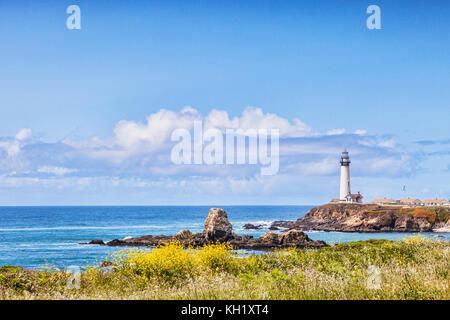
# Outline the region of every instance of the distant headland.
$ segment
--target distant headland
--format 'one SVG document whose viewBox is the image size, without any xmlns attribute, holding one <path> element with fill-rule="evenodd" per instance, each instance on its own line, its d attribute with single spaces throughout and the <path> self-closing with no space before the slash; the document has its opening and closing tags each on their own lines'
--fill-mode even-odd
<svg viewBox="0 0 450 320">
<path fill-rule="evenodd" d="M 350 165 L 351 163 L 348 151 L 345 149 L 342 153 L 340 162 L 341 166 L 340 185 L 340 191 L 339 198 L 335 198 L 330 201 L 330 203 L 353 203 L 362 204 L 364 198 L 360 192 L 353 194 L 351 192 Z M 450 207 L 450 201 L 436 198 L 434 199 L 427 199 L 422 201 L 419 199 L 410 197 L 396 200 L 384 197 L 386 198 L 372 200 L 371 204 L 386 205 L 396 205 L 414 207 L 418 206 L 435 207 Z M 405 190 L 405 185 L 402 189 Z"/>
<path fill-rule="evenodd" d="M 335 231 L 350 232 L 450 232 L 450 203 L 442 199 L 419 200 L 410 198 L 397 200 L 387 198 L 381 199 L 374 199 L 371 204 L 364 204 L 361 192 L 351 193 L 350 162 L 349 152 L 345 150 L 341 154 L 340 197 L 331 200 L 330 203 L 313 208 L 302 217 L 295 221 L 276 221 L 269 227 L 273 229 L 281 227 L 292 229 L 305 230 Z"/>
<path fill-rule="evenodd" d="M 450 208 L 446 207 L 408 207 L 371 204 L 331 203 L 316 207 L 310 210 L 302 217 L 295 221 L 274 221 L 270 227 L 275 228 L 279 227 L 302 230 L 334 231 L 351 232 L 450 232 Z"/>
</svg>

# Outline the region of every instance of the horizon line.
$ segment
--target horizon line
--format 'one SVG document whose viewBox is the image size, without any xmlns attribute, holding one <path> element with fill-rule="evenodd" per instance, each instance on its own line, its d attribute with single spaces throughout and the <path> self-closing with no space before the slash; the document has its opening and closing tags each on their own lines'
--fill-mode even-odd
<svg viewBox="0 0 450 320">
<path fill-rule="evenodd" d="M 166 205 L 160 204 L 152 204 L 150 205 L 0 205 L 0 208 L 23 207 L 207 207 L 230 206 L 315 206 L 318 204 L 176 204 L 170 205 L 164 204 Z"/>
</svg>

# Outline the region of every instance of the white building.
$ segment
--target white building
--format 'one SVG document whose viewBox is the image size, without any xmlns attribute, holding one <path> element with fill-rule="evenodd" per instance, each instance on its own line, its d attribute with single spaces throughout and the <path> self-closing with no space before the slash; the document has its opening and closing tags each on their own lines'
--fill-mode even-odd
<svg viewBox="0 0 450 320">
<path fill-rule="evenodd" d="M 345 202 L 347 197 L 350 193 L 351 195 L 350 178 L 350 166 L 351 160 L 350 162 L 348 151 L 346 150 L 345 149 L 342 153 L 341 159 L 340 164 L 341 162 L 341 166 L 340 187 L 340 200 Z"/>
<path fill-rule="evenodd" d="M 405 199 L 399 199 L 398 201 L 400 204 L 407 205 L 415 206 L 422 205 L 422 204 L 421 200 L 415 198 L 411 199 L 412 198 L 409 198 Z"/>
<path fill-rule="evenodd" d="M 425 206 L 441 206 L 445 205 L 446 201 L 442 199 L 426 199 L 428 200 L 423 200 L 422 203 Z"/>
<path fill-rule="evenodd" d="M 397 204 L 398 202 L 399 201 L 392 199 L 388 198 L 384 198 L 382 199 L 376 199 L 372 200 L 372 203 L 375 204 L 382 205 Z"/>
<path fill-rule="evenodd" d="M 351 163 L 347 149 L 342 152 L 340 164 L 341 164 L 340 189 L 340 194 L 339 201 L 349 203 L 362 203 L 363 196 L 362 196 L 359 191 L 356 195 L 351 193 L 350 175 L 350 163 Z"/>
<path fill-rule="evenodd" d="M 362 203 L 363 196 L 359 192 L 355 194 L 348 194 L 346 197 L 346 202 L 349 203 Z"/>
</svg>

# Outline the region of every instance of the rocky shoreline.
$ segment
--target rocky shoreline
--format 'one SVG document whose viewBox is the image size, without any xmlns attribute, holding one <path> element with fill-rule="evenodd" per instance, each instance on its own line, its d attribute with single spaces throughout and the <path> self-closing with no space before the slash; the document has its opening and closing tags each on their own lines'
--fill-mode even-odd
<svg viewBox="0 0 450 320">
<path fill-rule="evenodd" d="M 268 232 L 259 237 L 255 237 L 245 234 L 240 236 L 232 232 L 232 226 L 225 211 L 219 208 L 210 208 L 203 232 L 195 234 L 188 230 L 183 230 L 172 236 L 168 235 L 146 235 L 141 237 L 122 239 L 115 239 L 107 242 L 97 239 L 84 244 L 115 246 L 155 246 L 173 241 L 178 241 L 186 247 L 199 247 L 212 243 L 229 243 L 234 249 L 263 250 L 292 247 L 303 248 L 319 248 L 328 246 L 325 242 L 312 240 L 303 231 L 313 230 L 318 231 L 355 232 L 375 233 L 380 232 L 450 232 L 450 209 L 442 208 L 421 208 L 417 207 L 407 208 L 395 206 L 383 206 L 372 204 L 327 204 L 310 209 L 303 217 L 293 221 L 275 221 L 267 229 L 274 230 L 286 229 L 280 233 Z M 263 225 L 246 224 L 243 229 L 252 230 L 264 229 Z"/>
<path fill-rule="evenodd" d="M 328 246 L 325 242 L 312 240 L 302 231 L 293 229 L 277 234 L 272 232 L 268 232 L 258 238 L 249 235 L 245 235 L 240 236 L 232 232 L 232 226 L 228 219 L 226 212 L 222 209 L 218 208 L 211 208 L 205 222 L 203 232 L 195 234 L 188 230 L 183 230 L 173 236 L 160 235 L 156 236 L 148 235 L 135 238 L 130 238 L 122 240 L 116 239 L 106 242 L 96 239 L 84 244 L 115 246 L 155 246 L 173 241 L 177 241 L 187 247 L 200 247 L 212 243 L 228 243 L 235 249 L 260 250 L 268 250 L 278 248 L 286 248 L 290 247 L 303 248 L 319 248 Z"/>
<path fill-rule="evenodd" d="M 434 208 L 413 207 L 407 208 L 396 206 L 383 206 L 372 204 L 327 204 L 310 209 L 303 217 L 295 221 L 276 221 L 272 223 L 271 227 L 280 227 L 295 230 L 304 230 L 351 232 L 450 232 L 450 208 L 444 208 L 440 207 Z"/>
</svg>

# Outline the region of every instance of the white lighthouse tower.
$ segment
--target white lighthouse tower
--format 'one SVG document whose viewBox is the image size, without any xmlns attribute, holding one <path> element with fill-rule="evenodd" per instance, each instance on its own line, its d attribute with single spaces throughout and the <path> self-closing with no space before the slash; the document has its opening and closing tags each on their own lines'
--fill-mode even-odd
<svg viewBox="0 0 450 320">
<path fill-rule="evenodd" d="M 347 200 L 347 196 L 351 194 L 350 181 L 350 164 L 351 162 L 349 158 L 348 151 L 344 150 L 342 153 L 341 159 L 340 164 L 341 162 L 341 167 L 340 188 L 340 201 L 346 202 Z"/>
</svg>

